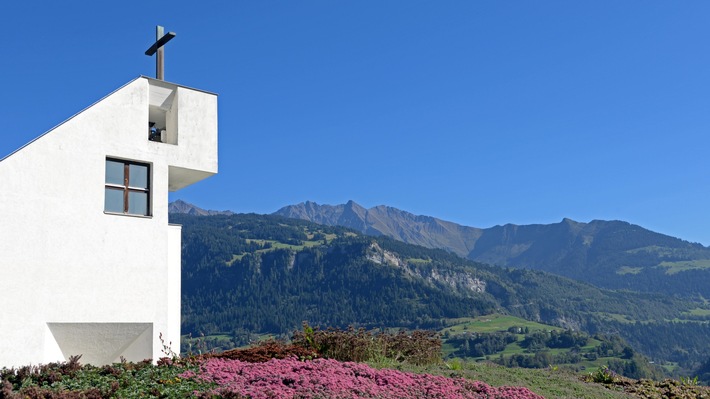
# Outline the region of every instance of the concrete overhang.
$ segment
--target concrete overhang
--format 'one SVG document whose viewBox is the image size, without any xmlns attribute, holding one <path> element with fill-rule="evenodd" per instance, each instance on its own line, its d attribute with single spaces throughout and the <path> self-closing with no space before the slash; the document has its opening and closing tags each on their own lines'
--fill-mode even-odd
<svg viewBox="0 0 710 399">
<path fill-rule="evenodd" d="M 169 191 L 173 192 L 183 188 L 214 175 L 216 173 L 178 167 L 176 166 L 169 166 L 169 178 L 168 187 Z"/>
</svg>

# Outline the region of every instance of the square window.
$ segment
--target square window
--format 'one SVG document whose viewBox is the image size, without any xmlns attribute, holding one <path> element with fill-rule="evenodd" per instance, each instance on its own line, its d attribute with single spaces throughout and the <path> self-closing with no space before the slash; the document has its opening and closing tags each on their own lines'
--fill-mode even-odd
<svg viewBox="0 0 710 399">
<path fill-rule="evenodd" d="M 146 216 L 150 216 L 150 165 L 143 163 L 107 158 L 106 162 L 105 185 L 105 212 L 114 213 Z"/>
</svg>

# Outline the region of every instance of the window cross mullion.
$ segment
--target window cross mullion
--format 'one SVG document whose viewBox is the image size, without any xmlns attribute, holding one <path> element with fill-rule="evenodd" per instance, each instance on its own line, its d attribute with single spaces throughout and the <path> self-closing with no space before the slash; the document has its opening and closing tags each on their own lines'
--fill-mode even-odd
<svg viewBox="0 0 710 399">
<path fill-rule="evenodd" d="M 129 209 L 129 203 L 128 205 L 129 197 L 128 187 L 129 183 L 129 164 L 125 162 L 124 167 L 124 188 L 123 192 L 124 198 L 124 213 L 128 213 Z"/>
</svg>

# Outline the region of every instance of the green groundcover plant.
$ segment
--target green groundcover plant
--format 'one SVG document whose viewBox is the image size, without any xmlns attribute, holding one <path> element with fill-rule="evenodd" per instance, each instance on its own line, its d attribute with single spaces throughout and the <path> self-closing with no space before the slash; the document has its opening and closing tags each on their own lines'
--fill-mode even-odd
<svg viewBox="0 0 710 399">
<path fill-rule="evenodd" d="M 149 361 L 136 363 L 124 362 L 98 367 L 79 364 L 79 357 L 73 357 L 67 362 L 0 370 L 0 399 L 40 399 L 62 399 L 85 398 L 89 399 L 106 398 L 134 398 L 157 397 L 169 398 L 190 397 L 195 392 L 213 389 L 214 384 L 179 377 L 179 375 L 191 370 L 199 370 L 199 364 L 195 362 L 180 361 L 176 362 L 166 358 L 154 365 Z"/>
</svg>

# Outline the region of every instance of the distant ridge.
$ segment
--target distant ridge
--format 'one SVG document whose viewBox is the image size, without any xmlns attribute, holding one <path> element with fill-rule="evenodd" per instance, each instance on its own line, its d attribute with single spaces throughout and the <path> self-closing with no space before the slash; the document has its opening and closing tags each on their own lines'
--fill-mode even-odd
<svg viewBox="0 0 710 399">
<path fill-rule="evenodd" d="M 378 206 L 367 209 L 352 201 L 339 205 L 322 205 L 308 201 L 279 209 L 275 214 L 291 218 L 302 219 L 322 224 L 348 227 L 369 235 L 385 235 L 404 242 L 432 248 L 441 248 L 472 260 L 503 266 L 543 270 L 608 288 L 623 288 L 644 291 L 660 291 L 673 294 L 688 295 L 694 293 L 710 294 L 703 281 L 710 281 L 710 248 L 651 231 L 627 222 L 595 220 L 585 223 L 565 218 L 560 223 L 525 225 L 508 224 L 484 229 L 465 226 L 428 216 L 420 216 L 388 206 Z"/>
<path fill-rule="evenodd" d="M 322 205 L 309 201 L 295 205 L 284 207 L 273 213 L 284 217 L 307 220 L 316 223 L 334 226 L 341 226 L 358 230 L 367 235 L 381 235 L 388 236 L 407 243 L 433 248 L 442 248 L 466 258 L 483 232 L 482 229 L 464 226 L 428 216 L 419 216 L 391 207 L 382 205 L 367 209 L 351 200 L 345 204 L 337 205 Z"/>
<path fill-rule="evenodd" d="M 231 215 L 235 213 L 231 211 L 224 211 L 206 210 L 198 207 L 194 205 L 181 200 L 177 200 L 170 203 L 168 207 L 168 212 L 176 214 L 184 214 L 200 216 L 223 215 Z"/>
</svg>

